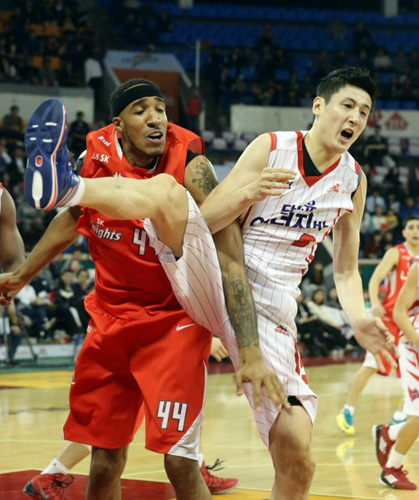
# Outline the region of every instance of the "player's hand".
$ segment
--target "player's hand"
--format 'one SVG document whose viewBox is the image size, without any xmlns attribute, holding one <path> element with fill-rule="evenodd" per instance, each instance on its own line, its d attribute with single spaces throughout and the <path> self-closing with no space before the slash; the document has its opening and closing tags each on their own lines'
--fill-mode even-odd
<svg viewBox="0 0 419 500">
<path fill-rule="evenodd" d="M 261 388 L 265 388 L 266 393 L 272 400 L 277 407 L 282 406 L 289 409 L 290 407 L 287 398 L 288 397 L 282 384 L 275 373 L 266 367 L 263 362 L 261 351 L 258 347 L 246 347 L 240 349 L 240 369 L 235 373 L 234 378 L 237 389 L 237 395 L 244 395 L 244 383 L 252 383 L 253 389 L 253 399 L 257 411 L 261 411 Z"/>
<path fill-rule="evenodd" d="M 382 305 L 380 304 L 377 305 L 372 307 L 371 311 L 374 316 L 383 319 L 386 315 L 386 311 Z"/>
<path fill-rule="evenodd" d="M 264 199 L 268 196 L 279 196 L 289 189 L 290 183 L 296 178 L 296 173 L 290 169 L 274 168 L 265 167 L 262 171 L 260 176 L 254 181 L 245 187 L 246 196 L 254 202 L 260 201 Z"/>
<path fill-rule="evenodd" d="M 227 351 L 219 338 L 213 336 L 212 341 L 211 349 L 210 351 L 210 355 L 216 359 L 219 362 L 226 358 L 229 355 Z"/>
<path fill-rule="evenodd" d="M 360 319 L 354 327 L 355 337 L 358 343 L 365 349 L 371 352 L 374 356 L 377 363 L 377 367 L 379 371 L 384 371 L 385 369 L 380 357 L 380 353 L 392 367 L 396 369 L 397 367 L 397 363 L 389 351 L 392 351 L 397 359 L 399 355 L 397 348 L 394 343 L 394 337 L 388 330 L 380 318 L 376 317 L 374 318 Z"/>
<path fill-rule="evenodd" d="M 0 274 L 0 305 L 5 306 L 10 305 L 13 298 L 25 285 L 26 281 L 21 278 L 17 273 L 13 272 L 9 273 Z"/>
</svg>

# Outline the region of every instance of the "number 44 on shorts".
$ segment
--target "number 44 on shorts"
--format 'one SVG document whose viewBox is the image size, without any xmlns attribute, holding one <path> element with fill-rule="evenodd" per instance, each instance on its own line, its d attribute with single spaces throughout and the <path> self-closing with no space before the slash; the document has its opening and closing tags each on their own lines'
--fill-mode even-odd
<svg viewBox="0 0 419 500">
<path fill-rule="evenodd" d="M 157 416 L 163 420 L 161 425 L 162 429 L 166 429 L 168 427 L 169 419 L 176 420 L 178 421 L 177 431 L 183 432 L 185 425 L 185 421 L 188 407 L 187 403 L 174 402 L 170 401 L 160 401 Z"/>
</svg>

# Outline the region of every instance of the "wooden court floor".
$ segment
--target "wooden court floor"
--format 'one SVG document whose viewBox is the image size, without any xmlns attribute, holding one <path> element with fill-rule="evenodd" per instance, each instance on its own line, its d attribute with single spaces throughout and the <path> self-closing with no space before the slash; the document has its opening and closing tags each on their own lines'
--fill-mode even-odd
<svg viewBox="0 0 419 500">
<path fill-rule="evenodd" d="M 310 385 L 319 395 L 319 412 L 314 434 L 313 449 L 317 467 L 310 495 L 310 500 L 356 499 L 415 500 L 419 499 L 419 492 L 401 492 L 384 487 L 378 481 L 380 470 L 376 460 L 371 433 L 371 425 L 388 421 L 401 395 L 400 381 L 394 378 L 385 379 L 375 375 L 362 396 L 355 415 L 356 436 L 347 439 L 337 428 L 335 418 L 345 398 L 351 380 L 360 364 L 345 364 L 313 367 L 307 369 Z M 71 379 L 71 371 L 38 371 L 22 373 L 0 373 L 0 438 L 0 500 L 25 499 L 20 489 L 33 470 L 41 470 L 57 455 L 64 443 L 61 438 L 62 426 L 67 414 L 68 389 Z M 258 434 L 245 398 L 236 397 L 231 374 L 214 374 L 209 377 L 208 398 L 202 440 L 202 450 L 208 463 L 212 463 L 218 457 L 225 460 L 224 469 L 216 474 L 240 478 L 240 487 L 219 498 L 241 500 L 267 500 L 273 480 L 273 474 L 269 455 Z M 155 493 L 123 496 L 124 500 L 174 498 L 170 493 L 159 495 L 157 486 L 166 488 L 167 479 L 163 470 L 161 456 L 144 450 L 144 436 L 142 428 L 131 447 L 127 466 L 123 477 L 128 485 L 154 484 Z M 82 500 L 82 495 L 75 493 L 77 481 L 84 481 L 88 470 L 88 459 L 73 469 L 77 480 L 67 491 L 68 500 Z M 417 442 L 411 451 L 406 464 L 411 480 L 419 484 L 419 446 Z M 23 484 L 15 492 L 10 486 L 12 478 L 20 477 L 15 474 L 21 474 Z"/>
</svg>

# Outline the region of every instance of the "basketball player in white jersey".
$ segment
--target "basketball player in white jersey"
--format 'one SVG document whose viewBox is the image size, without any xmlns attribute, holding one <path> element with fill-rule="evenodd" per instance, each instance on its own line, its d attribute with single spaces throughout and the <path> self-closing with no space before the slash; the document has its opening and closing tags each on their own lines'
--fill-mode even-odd
<svg viewBox="0 0 419 500">
<path fill-rule="evenodd" d="M 341 304 L 361 345 L 377 355 L 377 364 L 382 365 L 377 353 L 392 342 L 379 318 L 368 319 L 364 307 L 361 280 L 358 271 L 359 230 L 365 200 L 366 180 L 348 150 L 365 128 L 374 100 L 375 87 L 368 72 L 355 68 L 346 68 L 331 73 L 320 84 L 313 104 L 314 124 L 309 132 L 280 132 L 262 135 L 248 147 L 229 176 L 218 186 L 200 207 L 212 234 L 216 233 L 241 215 L 246 266 L 253 289 L 258 315 L 259 339 L 255 338 L 246 346 L 256 348 L 253 352 L 240 349 L 226 314 L 218 263 L 211 237 L 193 200 L 176 186 L 174 179 L 163 175 L 144 181 L 116 178 L 81 179 L 63 165 L 56 165 L 53 157 L 46 165 L 33 165 L 28 180 L 27 192 L 37 199 L 38 209 L 71 204 L 93 207 L 114 218 L 146 218 L 145 227 L 173 286 L 176 297 L 191 317 L 210 330 L 220 334 L 237 370 L 238 394 L 245 390 L 254 411 L 259 430 L 270 451 L 275 469 L 275 481 L 272 499 L 306 500 L 314 471 L 314 464 L 311 454 L 311 436 L 317 408 L 316 396 L 309 387 L 296 345 L 295 314 L 299 283 L 313 257 L 318 244 L 334 229 L 335 282 Z M 276 373 L 284 391 L 265 383 L 261 395 L 253 391 L 259 387 L 257 370 L 246 380 L 240 369 L 245 363 L 243 352 L 252 352 L 252 359 L 262 356 L 265 366 Z M 1 292 L 13 289 L 14 277 L 8 276 L 1 283 Z M 226 299 L 238 293 L 233 282 L 225 291 Z M 39 200 L 55 200 L 49 205 L 39 207 Z M 253 386 L 242 388 L 247 380 L 252 380 Z M 177 210 L 165 211 L 168 204 Z M 43 181 L 36 181 L 35 171 Z M 206 274 L 196 275 L 197 268 Z"/>
</svg>

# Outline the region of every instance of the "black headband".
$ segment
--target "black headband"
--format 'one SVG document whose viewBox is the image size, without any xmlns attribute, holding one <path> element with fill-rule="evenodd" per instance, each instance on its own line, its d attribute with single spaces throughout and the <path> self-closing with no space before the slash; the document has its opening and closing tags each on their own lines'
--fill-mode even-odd
<svg viewBox="0 0 419 500">
<path fill-rule="evenodd" d="M 164 96 L 161 90 L 157 86 L 152 83 L 148 83 L 142 84 L 140 83 L 129 88 L 125 91 L 121 93 L 113 104 L 111 110 L 113 118 L 114 117 L 118 116 L 123 109 L 128 105 L 134 101 L 141 99 L 145 97 L 156 97 L 160 98 L 164 100 Z"/>
</svg>

